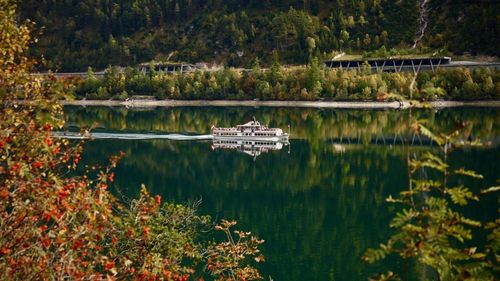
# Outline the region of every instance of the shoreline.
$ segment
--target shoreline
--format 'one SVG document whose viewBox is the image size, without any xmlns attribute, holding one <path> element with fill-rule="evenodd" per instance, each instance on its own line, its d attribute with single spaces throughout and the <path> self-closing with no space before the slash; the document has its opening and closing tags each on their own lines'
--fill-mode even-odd
<svg viewBox="0 0 500 281">
<path fill-rule="evenodd" d="M 361 109 L 395 109 L 418 108 L 439 108 L 462 107 L 500 107 L 500 100 L 480 101 L 435 101 L 422 103 L 413 101 L 406 101 L 400 102 L 396 101 L 390 102 L 362 101 L 266 101 L 244 100 L 130 100 L 126 101 L 114 100 L 76 100 L 72 101 L 61 101 L 61 104 L 66 106 L 103 106 L 116 107 L 139 108 L 168 107 L 182 107 L 187 106 L 200 107 L 204 106 L 217 107 L 292 107 L 315 108 Z"/>
</svg>

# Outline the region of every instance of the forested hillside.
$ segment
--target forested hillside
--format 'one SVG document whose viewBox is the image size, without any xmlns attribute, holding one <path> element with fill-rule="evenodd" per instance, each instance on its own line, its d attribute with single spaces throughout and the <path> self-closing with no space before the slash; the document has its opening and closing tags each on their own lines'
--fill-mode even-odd
<svg viewBox="0 0 500 281">
<path fill-rule="evenodd" d="M 186 62 L 213 61 L 233 66 L 249 66 L 257 57 L 265 66 L 273 50 L 277 51 L 282 62 L 293 64 L 306 62 L 311 55 L 330 58 L 333 50 L 361 51 L 377 49 L 384 45 L 388 48 L 412 46 L 419 27 L 419 0 L 334 0 L 328 1 L 286 0 L 52 0 L 20 0 L 20 15 L 35 21 L 38 27 L 44 27 L 39 43 L 33 51 L 36 56 L 44 55 L 48 68 L 63 70 L 85 70 L 89 65 L 98 69 L 110 65 L 131 65 L 153 59 L 167 59 Z M 429 24 L 419 47 L 437 50 L 445 48 L 457 53 L 466 52 L 498 55 L 500 43 L 499 17 L 500 5 L 498 1 L 430 0 L 427 4 Z"/>
</svg>

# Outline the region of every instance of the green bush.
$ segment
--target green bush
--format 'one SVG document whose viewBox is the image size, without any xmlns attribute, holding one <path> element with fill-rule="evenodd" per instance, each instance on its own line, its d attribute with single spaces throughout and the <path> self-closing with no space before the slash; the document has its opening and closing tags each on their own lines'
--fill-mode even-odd
<svg viewBox="0 0 500 281">
<path fill-rule="evenodd" d="M 392 73 L 374 73 L 366 71 L 330 69 L 320 66 L 317 59 L 313 59 L 306 67 L 283 68 L 277 62 L 270 69 L 264 70 L 256 68 L 251 72 L 244 72 L 231 68 L 226 68 L 213 72 L 171 73 L 151 72 L 145 75 L 137 70 L 127 69 L 120 71 L 116 68 L 110 68 L 101 80 L 90 75 L 78 85 L 75 93 L 79 98 L 100 99 L 107 99 L 111 98 L 122 99 L 135 94 L 153 96 L 158 99 L 171 99 L 190 100 L 209 99 L 248 100 L 257 98 L 263 100 L 317 100 L 321 99 L 332 100 L 375 100 L 380 101 L 396 99 L 414 99 L 424 101 L 430 101 L 439 99 L 456 100 L 477 100 L 500 98 L 500 71 L 495 69 L 481 68 L 472 71 L 464 68 L 448 69 L 440 69 L 435 72 L 422 72 L 415 77 L 413 73 L 408 72 Z"/>
</svg>

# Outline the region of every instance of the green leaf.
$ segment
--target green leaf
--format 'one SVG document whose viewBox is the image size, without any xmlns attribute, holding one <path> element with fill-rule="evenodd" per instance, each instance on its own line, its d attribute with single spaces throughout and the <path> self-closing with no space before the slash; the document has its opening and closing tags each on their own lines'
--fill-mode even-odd
<svg viewBox="0 0 500 281">
<path fill-rule="evenodd" d="M 419 130 L 423 135 L 428 137 L 434 141 L 441 146 L 444 145 L 445 141 L 445 140 L 443 137 L 434 135 L 431 131 L 421 124 L 419 124 Z"/>
<path fill-rule="evenodd" d="M 500 186 L 493 186 L 491 187 L 490 187 L 486 189 L 481 191 L 481 194 L 484 194 L 498 191 L 500 190 Z"/>
<path fill-rule="evenodd" d="M 447 230 L 451 236 L 455 237 L 456 239 L 462 243 L 466 240 L 468 240 L 472 239 L 472 235 L 470 230 L 469 229 L 465 229 L 462 225 L 455 225 L 447 227 Z"/>
<path fill-rule="evenodd" d="M 413 187 L 414 192 L 427 192 L 431 191 L 432 188 L 440 188 L 442 187 L 442 183 L 440 181 L 428 180 L 413 180 L 414 179 L 411 180 L 414 185 L 414 189 Z"/>
<path fill-rule="evenodd" d="M 402 228 L 405 231 L 412 234 L 413 235 L 424 233 L 426 230 L 426 229 L 420 226 L 411 224 L 407 224 L 402 227 Z"/>
<path fill-rule="evenodd" d="M 401 212 L 397 213 L 395 218 L 391 221 L 390 226 L 390 227 L 397 228 L 401 227 L 413 219 L 417 214 L 416 212 L 411 209 L 405 209 Z"/>
<path fill-rule="evenodd" d="M 403 202 L 402 200 L 393 198 L 392 195 L 390 195 L 386 198 L 386 202 L 390 203 Z"/>
<path fill-rule="evenodd" d="M 365 253 L 362 258 L 362 260 L 369 263 L 373 263 L 378 261 L 384 259 L 391 250 L 391 248 L 383 244 L 380 244 L 380 248 L 375 249 L 369 248 Z"/>
<path fill-rule="evenodd" d="M 453 203 L 461 205 L 467 205 L 468 201 L 468 200 L 472 200 L 479 201 L 478 197 L 473 194 L 468 188 L 461 186 L 458 187 L 450 188 L 445 189 L 446 193 L 450 194 Z"/>
<path fill-rule="evenodd" d="M 426 167 L 430 168 L 435 169 L 443 173 L 448 166 L 440 157 L 436 156 L 431 153 L 428 152 L 423 155 L 422 160 L 414 160 L 410 161 L 410 164 L 413 171 L 417 170 L 417 169 Z"/>
<path fill-rule="evenodd" d="M 481 223 L 478 221 L 473 220 L 463 217 L 462 218 L 461 216 L 460 221 L 463 223 L 470 226 L 479 227 L 481 226 Z"/>
<path fill-rule="evenodd" d="M 472 255 L 472 257 L 477 259 L 481 259 L 487 256 L 485 255 L 487 254 L 481 253 L 476 253 Z"/>
<path fill-rule="evenodd" d="M 470 177 L 482 179 L 484 175 L 478 174 L 474 171 L 470 170 L 466 170 L 462 168 L 459 169 L 454 171 L 455 174 L 465 175 Z"/>
</svg>

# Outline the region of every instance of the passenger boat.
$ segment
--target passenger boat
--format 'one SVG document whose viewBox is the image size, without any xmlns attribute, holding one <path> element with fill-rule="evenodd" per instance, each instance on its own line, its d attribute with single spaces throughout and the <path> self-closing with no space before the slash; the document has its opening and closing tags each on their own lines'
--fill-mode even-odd
<svg viewBox="0 0 500 281">
<path fill-rule="evenodd" d="M 226 128 L 220 127 L 215 127 L 213 124 L 211 128 L 211 133 L 214 139 L 240 139 L 256 141 L 282 141 L 288 142 L 289 134 L 283 132 L 283 130 L 279 128 L 270 128 L 264 125 L 262 125 L 254 119 L 254 120 L 244 124 Z"/>
</svg>

